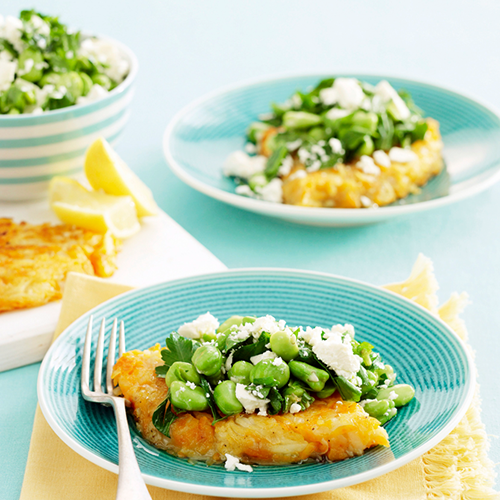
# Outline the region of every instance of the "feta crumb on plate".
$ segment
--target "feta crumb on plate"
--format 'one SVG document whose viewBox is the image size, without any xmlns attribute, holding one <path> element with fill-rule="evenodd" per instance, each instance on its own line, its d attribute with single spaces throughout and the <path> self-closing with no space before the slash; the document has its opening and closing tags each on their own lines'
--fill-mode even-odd
<svg viewBox="0 0 500 500">
<path fill-rule="evenodd" d="M 254 471 L 253 470 L 252 466 L 244 464 L 241 464 L 239 459 L 229 454 L 225 454 L 226 459 L 225 466 L 226 470 L 230 471 L 234 471 L 236 469 L 243 471 L 250 472 Z"/>
</svg>

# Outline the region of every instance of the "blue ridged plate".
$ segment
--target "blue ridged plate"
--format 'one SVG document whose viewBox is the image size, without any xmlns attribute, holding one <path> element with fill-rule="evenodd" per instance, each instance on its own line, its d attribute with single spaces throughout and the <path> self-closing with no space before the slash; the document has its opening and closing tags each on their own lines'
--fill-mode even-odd
<svg viewBox="0 0 500 500">
<path fill-rule="evenodd" d="M 478 193 L 500 180 L 500 115 L 491 107 L 456 92 L 440 87 L 416 81 L 379 75 L 349 74 L 335 74 L 335 76 L 349 76 L 374 84 L 385 78 L 397 89 L 407 89 L 426 115 L 439 121 L 444 144 L 444 156 L 448 171 L 423 188 L 421 195 L 409 197 L 393 205 L 376 209 L 351 209 L 302 207 L 272 203 L 248 198 L 235 194 L 235 181 L 222 175 L 223 162 L 231 152 L 244 149 L 245 131 L 250 123 L 257 120 L 259 114 L 269 112 L 271 102 L 284 102 L 297 90 L 304 90 L 318 83 L 321 79 L 333 76 L 332 74 L 315 74 L 266 79 L 230 87 L 203 97 L 180 111 L 169 124 L 164 136 L 163 147 L 167 162 L 175 174 L 190 186 L 214 198 L 246 210 L 303 224 L 334 226 L 360 225 L 383 221 L 398 216 L 447 205 Z"/>
<path fill-rule="evenodd" d="M 181 324 L 209 311 L 221 320 L 235 314 L 271 315 L 296 325 L 329 326 L 339 323 L 352 323 L 356 329 L 356 338 L 369 341 L 396 370 L 399 382 L 411 383 L 416 389 L 416 398 L 386 425 L 392 448 L 375 447 L 359 457 L 335 463 L 316 463 L 282 466 L 256 466 L 253 473 L 226 471 L 222 465 L 189 464 L 187 460 L 174 457 L 153 448 L 132 428 L 139 465 L 147 483 L 174 490 L 225 497 L 280 497 L 319 492 L 363 482 L 393 470 L 421 455 L 446 436 L 457 424 L 470 404 L 473 389 L 471 362 L 463 343 L 445 324 L 422 308 L 392 293 L 364 283 L 326 274 L 276 269 L 250 269 L 230 271 L 174 281 L 126 293 L 102 304 L 80 318 L 65 330 L 49 350 L 41 366 L 38 384 L 39 403 L 48 423 L 63 441 L 85 458 L 106 469 L 117 472 L 118 454 L 116 431 L 113 413 L 110 408 L 87 402 L 80 395 L 80 367 L 86 327 L 90 313 L 97 320 L 117 317 L 126 323 L 127 349 L 144 349 L 160 342 Z"/>
</svg>

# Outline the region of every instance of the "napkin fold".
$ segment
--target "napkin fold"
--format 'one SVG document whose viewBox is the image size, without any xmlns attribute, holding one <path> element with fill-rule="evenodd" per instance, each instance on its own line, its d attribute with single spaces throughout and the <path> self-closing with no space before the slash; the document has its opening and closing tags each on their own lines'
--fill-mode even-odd
<svg viewBox="0 0 500 500">
<path fill-rule="evenodd" d="M 487 454 L 489 445 L 486 433 L 480 418 L 480 401 L 477 389 L 476 396 L 468 412 L 454 431 L 439 444 L 421 457 L 390 473 L 362 484 L 313 495 L 317 500 L 427 500 L 443 498 L 455 500 L 467 499 L 498 500 L 500 496 L 493 490 L 494 476 L 493 465 Z M 56 499 L 75 500 L 115 499 L 117 484 L 117 475 L 98 467 L 80 456 L 61 441 L 49 426 L 39 408 L 37 408 L 24 480 L 20 500 L 52 500 Z M 420 255 L 408 280 L 404 282 L 385 286 L 390 290 L 400 294 L 418 303 L 443 319 L 464 340 L 468 339 L 465 325 L 459 316 L 467 302 L 467 294 L 453 294 L 449 300 L 439 308 L 436 293 L 438 286 L 430 259 Z M 102 302 L 131 289 L 127 286 L 71 272 L 68 276 L 63 297 L 62 308 L 54 339 L 78 317 Z M 171 491 L 148 485 L 153 500 L 208 500 L 212 497 Z M 312 498 L 307 495 L 299 498 Z"/>
</svg>

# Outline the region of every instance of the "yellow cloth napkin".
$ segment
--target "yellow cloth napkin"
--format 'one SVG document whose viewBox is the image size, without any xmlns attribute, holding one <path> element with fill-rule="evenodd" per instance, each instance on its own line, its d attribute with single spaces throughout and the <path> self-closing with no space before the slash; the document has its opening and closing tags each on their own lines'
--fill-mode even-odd
<svg viewBox="0 0 500 500">
<path fill-rule="evenodd" d="M 493 467 L 487 456 L 488 441 L 479 417 L 479 402 L 477 398 L 470 410 L 456 429 L 439 445 L 420 458 L 390 473 L 359 485 L 312 495 L 319 500 L 424 500 L 437 498 L 491 500 L 498 498 L 491 487 L 493 483 Z M 55 434 L 49 426 L 39 408 L 37 408 L 24 481 L 20 500 L 103 500 L 116 498 L 117 476 L 91 463 L 66 446 Z M 386 286 L 391 290 L 406 296 L 441 316 L 460 336 L 465 337 L 466 330 L 458 315 L 463 308 L 466 297 L 455 295 L 438 310 L 436 293 L 437 287 L 430 260 L 420 256 L 409 279 L 404 283 Z M 71 323 L 91 308 L 112 297 L 129 290 L 130 287 L 79 274 L 69 274 L 66 284 L 61 314 L 54 339 Z M 148 486 L 153 500 L 208 500 L 212 497 L 176 492 Z M 295 498 L 313 498 L 307 496 Z"/>
</svg>

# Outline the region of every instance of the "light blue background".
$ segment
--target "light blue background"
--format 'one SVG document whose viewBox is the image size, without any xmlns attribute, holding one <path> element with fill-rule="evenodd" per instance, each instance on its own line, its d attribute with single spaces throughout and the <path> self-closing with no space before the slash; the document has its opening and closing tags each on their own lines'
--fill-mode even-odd
<svg viewBox="0 0 500 500">
<path fill-rule="evenodd" d="M 127 44 L 137 54 L 140 64 L 132 117 L 117 150 L 153 190 L 159 205 L 229 267 L 275 266 L 325 271 L 379 284 L 405 279 L 420 251 L 432 258 L 441 287 L 440 298 L 445 301 L 452 291 L 468 291 L 472 302 L 464 316 L 476 354 L 483 405 L 483 418 L 489 434 L 500 436 L 499 359 L 500 355 L 499 254 L 500 185 L 457 205 L 370 227 L 342 229 L 313 228 L 285 223 L 241 211 L 211 199 L 182 184 L 167 168 L 160 148 L 164 128 L 175 113 L 192 100 L 219 87 L 245 79 L 285 72 L 316 71 L 370 72 L 414 78 L 448 86 L 476 96 L 500 108 L 500 3 L 493 0 L 424 0 L 404 3 L 400 0 L 358 1 L 254 0 L 250 2 L 223 0 L 189 0 L 97 1 L 39 0 L 35 6 L 45 13 L 60 14 L 62 21 L 87 31 L 109 35 Z M 39 364 L 0 374 L 0 499 L 10 500 L 19 498 L 36 403 L 36 378 Z M 2 14 L 14 14 L 31 4 L 9 0 L 2 0 Z M 500 463 L 500 439 L 492 439 L 491 459 Z"/>
</svg>

